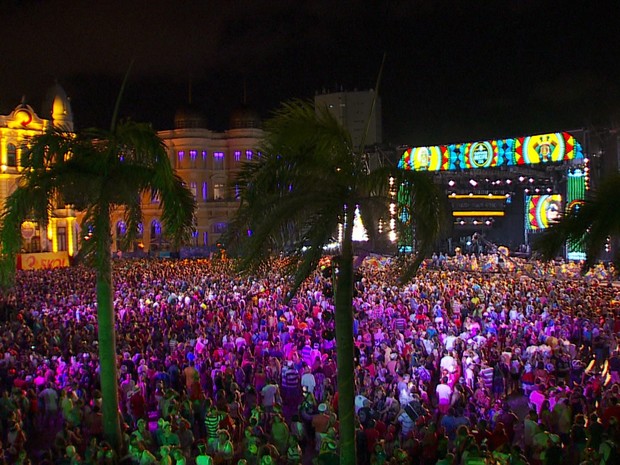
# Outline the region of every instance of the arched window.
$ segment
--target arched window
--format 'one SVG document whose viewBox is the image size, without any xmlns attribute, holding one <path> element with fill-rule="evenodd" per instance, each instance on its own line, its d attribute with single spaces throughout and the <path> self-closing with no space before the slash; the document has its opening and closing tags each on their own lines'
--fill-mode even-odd
<svg viewBox="0 0 620 465">
<path fill-rule="evenodd" d="M 122 220 L 121 220 L 116 223 L 116 249 L 118 250 L 122 250 L 124 249 L 123 244 L 123 238 L 127 232 L 127 228 L 126 223 Z"/>
<path fill-rule="evenodd" d="M 7 146 L 7 166 L 12 167 L 17 167 L 17 150 L 15 145 L 10 143 Z"/>
<path fill-rule="evenodd" d="M 160 221 L 156 219 L 153 219 L 151 223 L 151 232 L 150 237 L 151 235 L 151 240 L 161 238 L 162 234 L 162 229 Z"/>
<path fill-rule="evenodd" d="M 163 233 L 162 226 L 160 220 L 156 219 L 151 221 L 150 230 L 150 251 L 163 251 L 169 249 L 170 245 Z"/>
</svg>

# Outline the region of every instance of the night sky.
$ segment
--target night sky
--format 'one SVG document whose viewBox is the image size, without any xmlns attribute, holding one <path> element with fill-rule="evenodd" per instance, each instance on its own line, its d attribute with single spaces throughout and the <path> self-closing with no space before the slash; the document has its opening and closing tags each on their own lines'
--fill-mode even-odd
<svg viewBox="0 0 620 465">
<path fill-rule="evenodd" d="M 231 111 L 242 103 L 245 88 L 248 103 L 266 117 L 281 101 L 294 97 L 309 98 L 321 90 L 374 88 L 384 52 L 386 59 L 379 91 L 382 98 L 384 139 L 391 144 L 425 145 L 610 125 L 620 123 L 620 6 L 617 1 L 567 2 L 540 0 L 443 1 L 439 0 L 382 1 L 314 0 L 250 1 L 162 0 L 0 0 L 2 25 L 0 29 L 0 114 L 8 114 L 23 96 L 39 112 L 46 89 L 57 79 L 71 97 L 76 127 L 108 126 L 115 98 L 130 61 L 135 60 L 120 114 L 151 123 L 158 129 L 171 129 L 175 110 L 188 102 L 190 83 L 192 103 L 205 113 L 210 129 L 225 130 Z"/>
</svg>

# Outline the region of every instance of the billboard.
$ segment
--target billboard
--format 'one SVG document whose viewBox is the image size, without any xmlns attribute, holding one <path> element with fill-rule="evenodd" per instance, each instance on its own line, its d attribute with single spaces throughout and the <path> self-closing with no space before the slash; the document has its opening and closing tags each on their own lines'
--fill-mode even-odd
<svg viewBox="0 0 620 465">
<path fill-rule="evenodd" d="M 525 228 L 529 231 L 538 231 L 546 229 L 559 219 L 562 212 L 562 196 L 558 194 L 552 194 L 548 195 L 536 195 L 526 196 L 525 201 Z"/>
<path fill-rule="evenodd" d="M 448 145 L 408 148 L 402 155 L 398 165 L 400 169 L 419 171 L 443 171 L 477 169 L 507 166 L 560 162 L 584 158 L 583 149 L 580 143 L 570 134 L 566 132 L 560 132 L 509 139 L 503 139 L 462 143 Z"/>
</svg>

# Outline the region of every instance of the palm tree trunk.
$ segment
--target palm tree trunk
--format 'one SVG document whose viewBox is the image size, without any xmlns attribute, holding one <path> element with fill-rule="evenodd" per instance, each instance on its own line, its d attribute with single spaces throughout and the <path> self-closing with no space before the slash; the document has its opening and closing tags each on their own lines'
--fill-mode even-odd
<svg viewBox="0 0 620 465">
<path fill-rule="evenodd" d="M 100 213 L 101 218 L 97 218 L 97 226 L 100 232 L 100 242 L 97 248 L 97 302 L 98 336 L 100 367 L 100 380 L 102 395 L 103 430 L 105 438 L 118 453 L 121 449 L 122 441 L 119 414 L 117 362 L 116 364 L 115 316 L 112 293 L 111 235 L 110 230 L 109 209 L 103 209 Z"/>
<path fill-rule="evenodd" d="M 337 346 L 337 358 L 338 370 L 337 374 L 338 388 L 338 409 L 340 425 L 340 465 L 356 465 L 355 421 L 354 402 L 355 393 L 354 370 L 353 325 L 353 310 L 352 306 L 353 292 L 353 264 L 352 239 L 353 213 L 347 210 L 341 249 L 341 256 L 338 265 L 338 272 L 335 289 L 335 323 Z"/>
</svg>

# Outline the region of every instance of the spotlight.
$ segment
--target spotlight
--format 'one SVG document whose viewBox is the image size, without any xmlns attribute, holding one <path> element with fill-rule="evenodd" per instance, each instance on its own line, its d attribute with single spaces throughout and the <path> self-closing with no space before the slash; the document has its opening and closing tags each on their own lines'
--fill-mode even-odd
<svg viewBox="0 0 620 465">
<path fill-rule="evenodd" d="M 448 183 L 449 186 L 452 187 L 457 183 L 453 180 L 450 180 Z"/>
<path fill-rule="evenodd" d="M 529 178 L 529 183 L 534 183 L 534 178 Z"/>
<path fill-rule="evenodd" d="M 521 182 L 523 182 L 525 179 L 525 177 L 523 176 L 521 176 L 517 179 Z"/>
<path fill-rule="evenodd" d="M 512 182 L 512 180 L 511 179 L 507 179 L 506 182 L 506 184 L 510 185 Z"/>
<path fill-rule="evenodd" d="M 526 194 L 529 193 L 529 189 L 526 188 L 524 191 Z"/>
<path fill-rule="evenodd" d="M 476 187 L 478 184 L 478 182 L 473 179 L 472 178 L 469 182 L 471 186 Z"/>
</svg>

